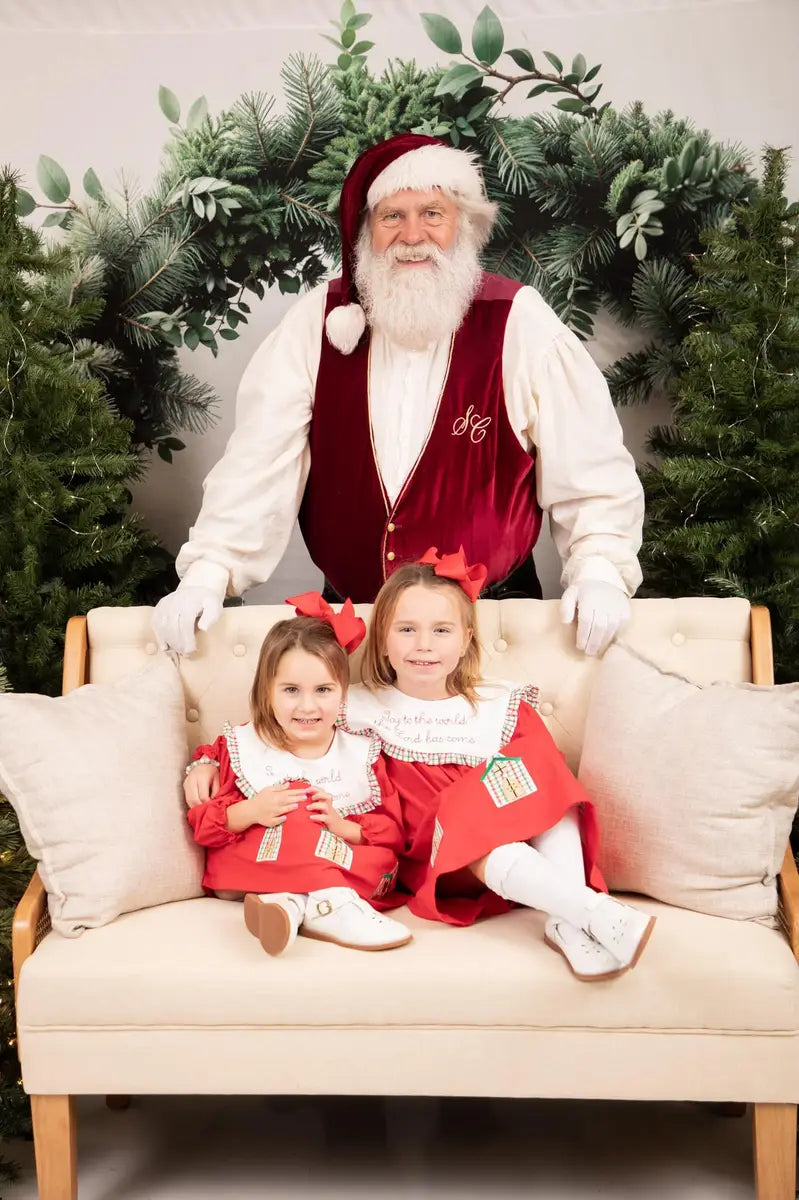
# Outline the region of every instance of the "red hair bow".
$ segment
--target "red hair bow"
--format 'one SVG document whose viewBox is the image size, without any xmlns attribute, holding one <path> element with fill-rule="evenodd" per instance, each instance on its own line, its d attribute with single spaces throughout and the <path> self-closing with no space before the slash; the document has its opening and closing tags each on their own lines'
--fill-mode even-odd
<svg viewBox="0 0 799 1200">
<path fill-rule="evenodd" d="M 366 626 L 363 620 L 355 615 L 351 600 L 345 600 L 340 613 L 336 613 L 320 593 L 311 591 L 294 597 L 287 598 L 285 602 L 294 605 L 297 615 L 317 618 L 330 625 L 338 642 L 348 654 L 352 654 L 362 642 L 366 634 Z"/>
<path fill-rule="evenodd" d="M 472 602 L 477 600 L 487 578 L 487 568 L 482 564 L 469 565 L 466 559 L 462 544 L 458 552 L 439 556 L 435 546 L 431 547 L 417 562 L 432 565 L 436 575 L 450 579 L 458 583 Z"/>
</svg>

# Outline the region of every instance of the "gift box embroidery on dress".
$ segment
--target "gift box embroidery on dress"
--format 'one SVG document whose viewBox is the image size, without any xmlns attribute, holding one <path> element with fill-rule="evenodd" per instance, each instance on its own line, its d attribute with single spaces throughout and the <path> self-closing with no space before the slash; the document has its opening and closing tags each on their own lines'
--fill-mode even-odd
<svg viewBox="0 0 799 1200">
<path fill-rule="evenodd" d="M 282 837 L 282 827 L 278 826 L 266 829 L 258 850 L 256 857 L 256 862 L 273 862 L 277 860 L 279 853 Z"/>
<path fill-rule="evenodd" d="M 496 807 L 500 808 L 537 791 L 537 787 L 521 758 L 498 755 L 489 761 L 480 779 L 488 791 Z"/>
<path fill-rule="evenodd" d="M 352 847 L 341 838 L 325 829 L 321 832 L 315 852 L 316 857 L 324 858 L 345 869 L 350 869 L 353 859 Z"/>
</svg>

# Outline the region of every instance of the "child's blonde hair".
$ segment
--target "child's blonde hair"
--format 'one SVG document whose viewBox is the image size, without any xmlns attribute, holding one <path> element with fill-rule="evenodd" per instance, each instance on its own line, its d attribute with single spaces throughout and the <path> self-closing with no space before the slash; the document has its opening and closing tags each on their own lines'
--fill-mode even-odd
<svg viewBox="0 0 799 1200">
<path fill-rule="evenodd" d="M 327 667 L 332 677 L 340 684 L 344 699 L 349 683 L 349 661 L 347 653 L 337 640 L 331 626 L 317 617 L 299 616 L 278 622 L 267 634 L 262 645 L 250 695 L 250 709 L 253 728 L 262 740 L 279 749 L 290 749 L 288 737 L 276 718 L 272 701 L 272 691 L 279 664 L 283 656 L 292 649 L 300 649 L 320 659 Z"/>
<path fill-rule="evenodd" d="M 362 682 L 371 690 L 392 685 L 397 678 L 385 652 L 388 632 L 401 594 L 410 587 L 419 585 L 433 589 L 444 589 L 456 598 L 469 638 L 465 653 L 447 679 L 447 689 L 450 695 L 463 695 L 474 704 L 478 700 L 476 687 L 480 680 L 480 652 L 477 633 L 476 607 L 456 581 L 437 575 L 431 564 L 409 563 L 398 568 L 383 585 L 375 599 L 369 624 L 361 670 Z"/>
</svg>

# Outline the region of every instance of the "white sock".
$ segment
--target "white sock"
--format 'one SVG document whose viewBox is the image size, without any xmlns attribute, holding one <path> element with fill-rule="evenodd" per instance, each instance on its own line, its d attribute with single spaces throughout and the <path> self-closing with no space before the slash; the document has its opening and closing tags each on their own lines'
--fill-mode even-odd
<svg viewBox="0 0 799 1200">
<path fill-rule="evenodd" d="M 585 869 L 577 808 L 572 806 L 558 823 L 535 838 L 530 840 L 529 844 L 560 870 L 564 879 L 572 881 L 577 886 L 586 885 Z"/>
<path fill-rule="evenodd" d="M 526 843 L 512 843 L 498 847 L 487 856 L 484 871 L 486 884 L 490 889 L 506 899 L 563 919 L 580 928 L 586 924 L 589 911 L 599 902 L 602 894 L 569 878 L 562 870 L 547 859 L 543 854 Z"/>
</svg>

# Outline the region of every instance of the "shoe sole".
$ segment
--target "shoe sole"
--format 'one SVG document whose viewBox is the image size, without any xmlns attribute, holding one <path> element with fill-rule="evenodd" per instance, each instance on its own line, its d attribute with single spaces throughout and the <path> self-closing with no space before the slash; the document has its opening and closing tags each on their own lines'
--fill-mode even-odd
<svg viewBox="0 0 799 1200">
<path fill-rule="evenodd" d="M 587 975 L 576 971 L 563 948 L 545 934 L 544 941 L 547 945 L 560 954 L 566 961 L 575 978 L 583 982 L 600 982 L 615 979 L 621 976 L 632 968 L 625 966 L 613 971 L 600 974 Z"/>
<path fill-rule="evenodd" d="M 255 895 L 245 895 L 244 906 L 245 925 L 249 932 L 259 940 L 264 951 L 271 956 L 277 956 L 285 950 L 291 937 L 291 923 L 288 915 L 281 905 L 261 902 Z"/>
<path fill-rule="evenodd" d="M 309 931 L 304 927 L 300 927 L 299 934 L 310 939 L 337 945 L 351 949 L 376 952 L 400 947 L 408 944 L 412 939 L 413 935 L 409 932 L 405 938 L 388 943 L 382 943 L 378 945 L 366 945 L 351 943 L 326 935 L 316 932 Z"/>
<path fill-rule="evenodd" d="M 628 969 L 634 968 L 637 964 L 652 934 L 657 918 L 651 915 L 647 926 L 639 942 Z"/>
</svg>

